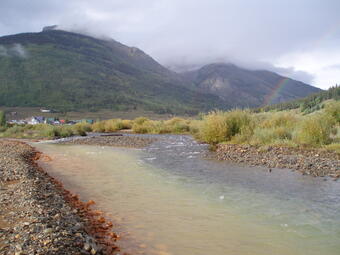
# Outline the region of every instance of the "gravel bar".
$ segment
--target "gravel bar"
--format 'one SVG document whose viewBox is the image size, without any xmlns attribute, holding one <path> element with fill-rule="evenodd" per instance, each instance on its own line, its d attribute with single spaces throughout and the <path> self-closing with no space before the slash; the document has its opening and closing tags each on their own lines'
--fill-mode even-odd
<svg viewBox="0 0 340 255">
<path fill-rule="evenodd" d="M 41 155 L 34 148 L 22 142 L 1 140 L 0 145 L 0 255 L 49 254 L 119 254 L 119 250 L 115 243 L 118 237 L 111 229 L 113 224 L 107 221 L 99 211 L 94 211 L 89 207 L 95 202 L 91 201 L 85 203 L 81 202 L 78 197 L 65 190 L 61 184 L 39 168 L 35 161 Z"/>
<path fill-rule="evenodd" d="M 136 136 L 121 135 L 119 136 L 95 136 L 83 138 L 70 139 L 62 141 L 58 141 L 58 143 L 63 144 L 68 144 L 89 145 L 110 146 L 126 147 L 137 148 L 142 148 L 147 146 L 156 141 L 158 139 Z"/>
<path fill-rule="evenodd" d="M 265 166 L 269 168 L 286 168 L 298 171 L 305 175 L 311 175 L 317 177 L 329 176 L 336 179 L 340 178 L 340 154 L 333 152 L 310 149 L 282 147 L 272 147 L 262 148 L 254 146 L 246 145 L 222 144 L 217 146 L 216 155 L 218 159 L 255 166 Z"/>
</svg>

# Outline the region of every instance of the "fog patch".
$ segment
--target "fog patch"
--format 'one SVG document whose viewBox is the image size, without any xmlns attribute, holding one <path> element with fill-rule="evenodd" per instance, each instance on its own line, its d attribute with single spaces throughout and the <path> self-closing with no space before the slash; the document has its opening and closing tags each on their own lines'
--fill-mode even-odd
<svg viewBox="0 0 340 255">
<path fill-rule="evenodd" d="M 7 49 L 2 45 L 0 45 L 0 56 L 8 56 L 7 51 Z"/>
<path fill-rule="evenodd" d="M 17 57 L 26 59 L 28 57 L 28 53 L 26 49 L 20 44 L 15 44 L 11 45 L 0 45 L 0 56 L 7 57 Z"/>
</svg>

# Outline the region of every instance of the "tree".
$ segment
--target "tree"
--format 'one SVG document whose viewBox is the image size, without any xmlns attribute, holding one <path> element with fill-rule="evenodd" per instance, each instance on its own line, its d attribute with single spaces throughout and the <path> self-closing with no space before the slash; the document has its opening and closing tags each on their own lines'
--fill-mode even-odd
<svg viewBox="0 0 340 255">
<path fill-rule="evenodd" d="M 6 126 L 6 117 L 4 112 L 2 111 L 0 111 L 0 127 L 2 127 Z"/>
</svg>

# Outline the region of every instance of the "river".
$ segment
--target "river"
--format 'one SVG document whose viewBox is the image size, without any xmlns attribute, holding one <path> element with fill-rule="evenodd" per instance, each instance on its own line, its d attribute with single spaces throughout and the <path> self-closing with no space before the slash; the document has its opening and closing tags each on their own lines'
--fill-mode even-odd
<svg viewBox="0 0 340 255">
<path fill-rule="evenodd" d="M 115 229 L 122 236 L 118 244 L 124 251 L 132 254 L 187 255 L 236 255 L 299 255 L 336 255 L 340 254 L 340 183 L 331 179 L 315 178 L 285 169 L 274 169 L 270 173 L 267 168 L 241 166 L 205 158 L 207 146 L 196 143 L 190 136 L 170 135 L 160 135 L 158 141 L 143 149 L 133 149 L 95 146 L 73 145 L 63 145 L 47 143 L 34 143 L 37 149 L 51 157 L 52 161 L 41 160 L 40 163 L 49 174 L 63 182 L 66 188 L 77 194 L 85 201 L 91 199 L 96 201 L 96 207 L 105 212 L 107 216 L 113 220 Z"/>
</svg>

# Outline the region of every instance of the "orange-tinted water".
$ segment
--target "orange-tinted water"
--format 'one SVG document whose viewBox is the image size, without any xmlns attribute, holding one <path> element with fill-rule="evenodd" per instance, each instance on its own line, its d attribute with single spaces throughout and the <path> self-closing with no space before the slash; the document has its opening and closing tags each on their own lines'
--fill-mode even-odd
<svg viewBox="0 0 340 255">
<path fill-rule="evenodd" d="M 268 254 L 284 255 L 288 254 L 292 255 L 305 254 L 315 255 L 340 254 L 340 232 L 327 231 L 327 227 L 319 228 L 322 215 L 310 213 L 298 201 L 279 201 L 274 196 L 241 188 L 224 186 L 222 191 L 212 182 L 207 183 L 203 182 L 195 183 L 188 177 L 176 175 L 142 159 L 144 152 L 140 150 L 90 146 L 36 144 L 37 149 L 51 157 L 52 161 L 43 161 L 39 163 L 53 176 L 62 181 L 67 189 L 79 194 L 82 199 L 87 200 L 92 199 L 97 202 L 97 207 L 107 213 L 114 220 L 116 229 L 123 236 L 119 243 L 123 250 L 135 254 L 149 254 L 204 255 L 208 254 L 221 255 L 263 255 Z M 272 210 L 273 214 L 262 213 L 263 208 Z M 285 205 L 286 211 L 282 211 L 277 204 Z M 291 211 L 300 211 L 299 215 L 290 214 Z M 297 219 L 301 220 L 302 224 L 297 224 Z"/>
</svg>

